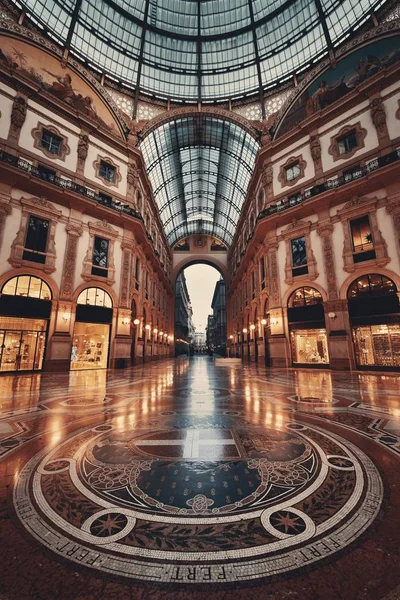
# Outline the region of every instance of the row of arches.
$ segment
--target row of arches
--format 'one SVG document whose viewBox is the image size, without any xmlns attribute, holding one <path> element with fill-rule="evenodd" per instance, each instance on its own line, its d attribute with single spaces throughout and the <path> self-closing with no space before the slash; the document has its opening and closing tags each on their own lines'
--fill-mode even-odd
<svg viewBox="0 0 400 600">
<path fill-rule="evenodd" d="M 331 362 L 331 353 L 330 346 L 341 336 L 350 340 L 349 355 L 349 362 L 359 368 L 400 368 L 400 323 L 399 290 L 393 278 L 381 273 L 367 273 L 352 280 L 346 289 L 346 299 L 331 302 L 327 301 L 320 289 L 311 284 L 302 286 L 291 291 L 286 300 L 286 304 L 281 311 L 271 310 L 268 298 L 264 299 L 261 319 L 256 305 L 253 310 L 253 314 L 248 313 L 246 322 L 239 321 L 230 337 L 233 352 L 248 359 L 258 361 L 261 341 L 266 366 L 271 364 L 270 345 L 280 325 L 289 349 L 289 364 L 313 366 L 329 366 Z"/>
<path fill-rule="evenodd" d="M 49 368 L 67 370 L 105 369 L 110 366 L 123 366 L 169 353 L 169 346 L 172 342 L 165 325 L 153 313 L 149 306 L 140 310 L 137 298 L 132 298 L 131 311 L 117 308 L 113 291 L 88 285 L 78 287 L 73 296 L 73 301 L 57 300 L 58 291 L 54 282 L 49 278 L 42 278 L 30 273 L 18 273 L 0 281 L 0 372 L 25 371 L 41 371 L 46 363 Z M 125 339 L 124 364 L 117 364 L 114 354 L 118 335 Z M 60 360 L 60 348 L 54 348 L 60 341 L 65 351 Z M 58 355 L 58 363 L 51 359 Z"/>
</svg>

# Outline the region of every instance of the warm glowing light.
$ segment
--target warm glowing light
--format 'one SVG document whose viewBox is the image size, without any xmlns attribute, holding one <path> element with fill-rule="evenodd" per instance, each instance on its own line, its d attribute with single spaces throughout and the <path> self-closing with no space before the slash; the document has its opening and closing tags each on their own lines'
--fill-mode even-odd
<svg viewBox="0 0 400 600">
<path fill-rule="evenodd" d="M 247 328 L 243 328 L 242 332 L 243 330 L 243 333 L 247 333 L 248 332 Z"/>
<path fill-rule="evenodd" d="M 139 319 L 135 318 L 137 319 L 134 319 L 133 323 L 135 324 L 133 325 L 137 325 L 135 326 L 139 325 L 140 322 Z"/>
<path fill-rule="evenodd" d="M 152 327 L 148 324 L 146 324 L 145 327 L 146 330 L 150 330 L 151 328 Z"/>
<path fill-rule="evenodd" d="M 261 323 L 264 327 L 267 323 L 267 320 L 266 319 L 262 319 L 261 322 Z"/>
<path fill-rule="evenodd" d="M 155 327 L 153 331 L 155 335 L 156 334 L 158 333 L 158 329 L 156 328 Z"/>
<path fill-rule="evenodd" d="M 163 336 L 163 331 L 160 331 L 160 335 Z"/>
<path fill-rule="evenodd" d="M 255 329 L 255 325 L 253 324 L 250 325 L 250 330 L 254 330 Z"/>
<path fill-rule="evenodd" d="M 230 339 L 232 340 L 234 336 L 232 335 L 230 335 L 229 338 Z"/>
</svg>

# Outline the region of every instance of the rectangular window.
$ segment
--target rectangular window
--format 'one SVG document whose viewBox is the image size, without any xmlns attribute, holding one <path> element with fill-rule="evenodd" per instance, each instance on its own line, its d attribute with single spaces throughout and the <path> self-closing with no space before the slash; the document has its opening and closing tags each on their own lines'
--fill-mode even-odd
<svg viewBox="0 0 400 600">
<path fill-rule="evenodd" d="M 292 275 L 295 276 L 306 274 L 308 273 L 307 260 L 306 242 L 306 238 L 304 236 L 291 240 L 292 262 Z"/>
<path fill-rule="evenodd" d="M 62 146 L 62 138 L 56 135 L 47 129 L 43 129 L 40 143 L 41 147 L 51 153 L 56 155 L 60 155 Z"/>
<path fill-rule="evenodd" d="M 50 221 L 31 215 L 29 218 L 25 242 L 25 249 L 23 253 L 23 259 L 42 264 L 45 264 L 46 260 L 47 241 Z"/>
<path fill-rule="evenodd" d="M 116 173 L 115 167 L 106 162 L 102 160 L 100 162 L 99 175 L 104 179 L 112 183 L 114 183 L 115 179 L 115 171 Z"/>
<path fill-rule="evenodd" d="M 109 244 L 109 240 L 101 238 L 96 236 L 94 239 L 93 255 L 92 262 L 92 275 L 95 275 L 103 277 L 108 277 L 108 260 Z"/>
<path fill-rule="evenodd" d="M 358 142 L 355 129 L 345 135 L 337 139 L 338 149 L 340 155 L 345 154 L 354 148 L 358 147 Z"/>
<path fill-rule="evenodd" d="M 299 162 L 297 162 L 292 164 L 285 168 L 285 178 L 286 182 L 288 182 L 292 181 L 297 178 L 301 175 L 300 165 Z"/>
<path fill-rule="evenodd" d="M 353 257 L 355 263 L 367 260 L 375 259 L 376 257 L 373 240 L 369 217 L 370 216 L 366 215 L 350 221 L 350 227 L 354 254 Z"/>
</svg>

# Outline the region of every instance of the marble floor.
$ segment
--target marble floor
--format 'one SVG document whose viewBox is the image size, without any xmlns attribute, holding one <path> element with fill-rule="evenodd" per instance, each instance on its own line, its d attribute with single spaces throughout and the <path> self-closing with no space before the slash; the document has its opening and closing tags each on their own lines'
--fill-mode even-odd
<svg viewBox="0 0 400 600">
<path fill-rule="evenodd" d="M 400 377 L 392 374 L 335 372 L 314 370 L 273 370 L 247 365 L 216 366 L 210 357 L 203 356 L 153 363 L 124 371 L 0 376 L 0 598 L 8 600 L 203 599 L 205 593 L 212 599 L 378 600 L 400 598 Z"/>
</svg>

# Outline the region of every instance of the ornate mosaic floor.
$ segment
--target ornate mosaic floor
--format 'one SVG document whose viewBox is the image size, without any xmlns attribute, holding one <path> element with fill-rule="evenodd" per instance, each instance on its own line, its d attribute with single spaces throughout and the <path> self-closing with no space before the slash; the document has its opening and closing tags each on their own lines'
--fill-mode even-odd
<svg viewBox="0 0 400 600">
<path fill-rule="evenodd" d="M 205 589 L 212 598 L 266 598 L 376 600 L 390 596 L 400 583 L 400 382 L 398 376 L 320 371 L 269 371 L 255 366 L 217 367 L 205 356 L 137 367 L 126 372 L 89 372 L 0 378 L 1 531 L 2 537 L 0 591 L 6 599 L 34 599 L 87 600 L 104 598 L 203 598 Z"/>
</svg>

